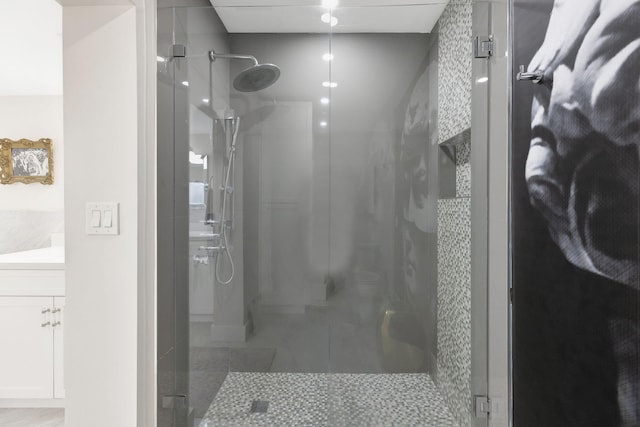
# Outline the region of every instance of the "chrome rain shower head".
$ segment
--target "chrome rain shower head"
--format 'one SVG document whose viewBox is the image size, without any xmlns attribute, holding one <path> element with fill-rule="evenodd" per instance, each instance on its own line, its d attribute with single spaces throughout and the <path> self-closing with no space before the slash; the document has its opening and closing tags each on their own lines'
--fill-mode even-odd
<svg viewBox="0 0 640 427">
<path fill-rule="evenodd" d="M 252 92 L 264 89 L 270 86 L 276 82 L 280 75 L 280 68 L 273 64 L 258 64 L 244 70 L 235 77 L 233 85 L 236 90 L 243 92 Z"/>
<path fill-rule="evenodd" d="M 220 54 L 210 51 L 208 56 L 213 63 L 217 58 L 226 59 L 237 59 L 250 60 L 254 62 L 252 66 L 244 70 L 237 75 L 234 80 L 233 85 L 235 89 L 241 92 L 255 92 L 267 88 L 276 82 L 280 75 L 280 71 L 279 67 L 273 64 L 260 64 L 254 56 L 234 54 Z"/>
</svg>

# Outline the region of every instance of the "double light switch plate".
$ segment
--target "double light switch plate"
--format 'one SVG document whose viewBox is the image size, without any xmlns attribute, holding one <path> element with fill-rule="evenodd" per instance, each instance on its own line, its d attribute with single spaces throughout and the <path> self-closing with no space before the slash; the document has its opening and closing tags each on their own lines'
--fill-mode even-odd
<svg viewBox="0 0 640 427">
<path fill-rule="evenodd" d="M 86 203 L 86 233 L 89 235 L 119 235 L 119 203 L 101 203 Z"/>
</svg>

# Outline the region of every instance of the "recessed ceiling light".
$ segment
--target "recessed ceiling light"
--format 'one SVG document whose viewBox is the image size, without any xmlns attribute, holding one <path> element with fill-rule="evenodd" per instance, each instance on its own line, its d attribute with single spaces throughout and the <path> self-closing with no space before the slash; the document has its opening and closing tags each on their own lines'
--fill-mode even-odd
<svg viewBox="0 0 640 427">
<path fill-rule="evenodd" d="M 164 62 L 165 60 L 165 58 L 160 56 L 157 56 L 157 62 Z"/>
<path fill-rule="evenodd" d="M 328 123 L 326 121 L 322 121 L 319 123 L 321 127 L 327 127 Z"/>
<path fill-rule="evenodd" d="M 189 86 L 189 82 L 187 81 L 182 81 L 181 83 L 182 85 L 187 87 Z"/>
<path fill-rule="evenodd" d="M 204 98 L 203 97 L 202 102 L 207 103 L 209 103 L 209 99 L 208 98 Z"/>
<path fill-rule="evenodd" d="M 488 81 L 489 80 L 487 76 L 479 78 L 475 81 L 478 83 L 484 83 Z"/>
<path fill-rule="evenodd" d="M 330 14 L 331 13 L 323 13 L 325 14 L 321 15 L 321 21 L 325 23 L 329 23 L 332 27 L 338 24 L 338 19 Z"/>
<path fill-rule="evenodd" d="M 328 9 L 331 9 L 337 7 L 338 3 L 338 1 L 336 0 L 323 0 L 322 2 L 322 6 Z"/>
<path fill-rule="evenodd" d="M 324 87 L 331 88 L 335 88 L 339 85 L 335 82 L 326 81 L 322 83 L 323 88 Z"/>
<path fill-rule="evenodd" d="M 330 99 L 326 97 L 322 97 L 324 98 L 320 98 L 322 99 L 320 100 L 321 104 L 326 105 L 330 103 Z"/>
<path fill-rule="evenodd" d="M 322 57 L 323 60 L 326 61 L 332 61 L 334 59 L 334 55 L 330 53 L 325 53 Z"/>
</svg>

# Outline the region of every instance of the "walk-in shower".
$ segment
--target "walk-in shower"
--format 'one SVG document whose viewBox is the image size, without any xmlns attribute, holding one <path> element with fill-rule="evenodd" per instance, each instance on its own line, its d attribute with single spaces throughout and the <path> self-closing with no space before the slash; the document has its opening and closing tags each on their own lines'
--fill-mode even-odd
<svg viewBox="0 0 640 427">
<path fill-rule="evenodd" d="M 472 76 L 471 4 L 412 1 L 403 6 L 383 1 L 374 6 L 349 0 L 330 8 L 287 0 L 281 6 L 212 0 L 213 7 L 162 7 L 158 9 L 159 51 L 185 53 L 159 65 L 164 75 L 158 80 L 159 166 L 159 211 L 172 217 L 159 220 L 159 299 L 173 306 L 165 311 L 159 308 L 159 335 L 171 329 L 170 340 L 159 340 L 159 372 L 175 369 L 174 381 L 161 395 L 185 395 L 186 407 L 159 408 L 159 427 L 229 425 L 318 426 L 417 425 L 428 427 L 471 426 L 471 394 L 485 394 L 482 330 L 471 339 L 471 326 L 488 324 L 484 318 L 472 319 L 470 272 L 470 189 L 468 180 L 471 139 L 479 140 L 488 134 L 471 130 L 471 83 L 482 76 Z M 165 312 L 175 316 L 175 322 L 165 325 Z M 325 12 L 337 19 L 323 22 Z"/>
</svg>

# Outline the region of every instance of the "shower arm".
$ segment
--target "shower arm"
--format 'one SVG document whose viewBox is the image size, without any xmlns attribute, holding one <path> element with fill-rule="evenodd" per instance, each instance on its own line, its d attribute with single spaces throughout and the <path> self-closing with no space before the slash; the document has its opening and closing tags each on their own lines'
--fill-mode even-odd
<svg viewBox="0 0 640 427">
<path fill-rule="evenodd" d="M 208 53 L 210 61 L 213 62 L 218 58 L 223 59 L 235 59 L 250 60 L 254 62 L 254 66 L 258 66 L 259 64 L 258 60 L 253 56 L 249 55 L 229 54 L 219 54 L 212 50 Z"/>
</svg>

